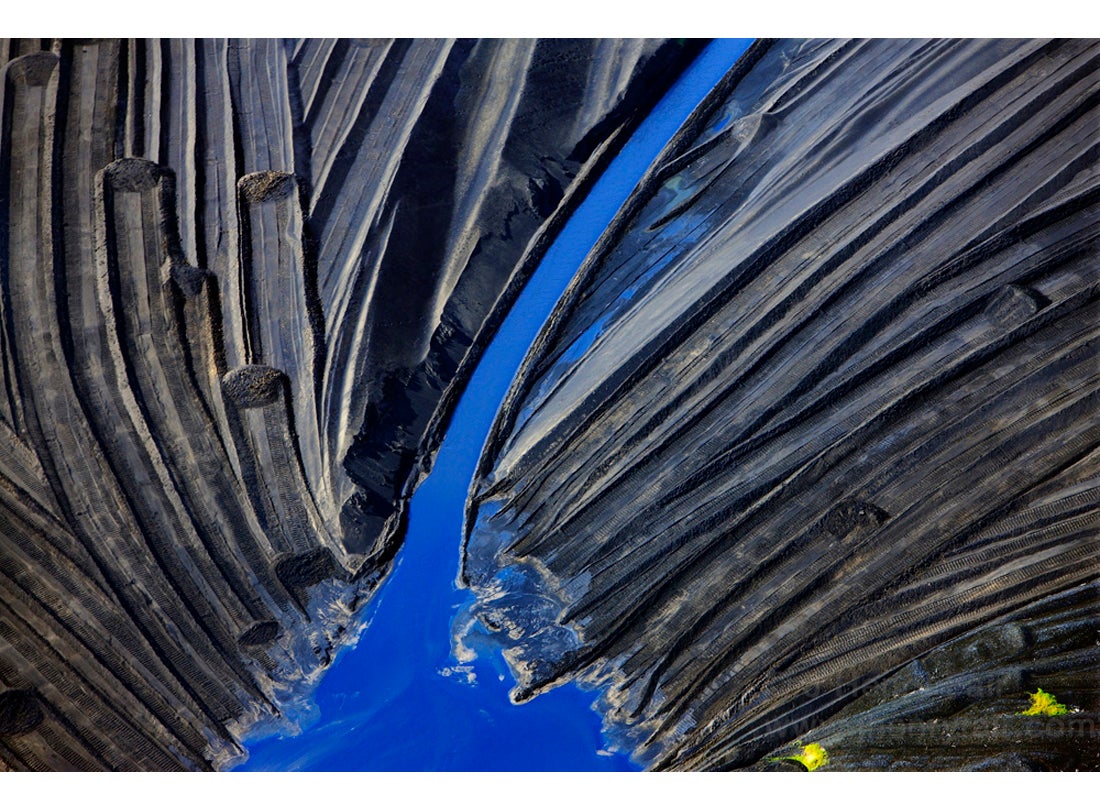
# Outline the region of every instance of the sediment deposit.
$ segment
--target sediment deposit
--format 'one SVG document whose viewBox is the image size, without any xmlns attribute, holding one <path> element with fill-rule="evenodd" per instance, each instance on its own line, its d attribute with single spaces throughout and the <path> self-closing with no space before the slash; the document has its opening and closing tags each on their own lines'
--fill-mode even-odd
<svg viewBox="0 0 1100 810">
<path fill-rule="evenodd" d="M 1097 137 L 1100 48 L 1095 41 L 796 41 L 755 44 L 671 143 L 581 271 L 533 348 L 489 439 L 470 498 L 463 576 L 480 600 L 475 612 L 505 650 L 521 701 L 570 679 L 598 688 L 611 733 L 647 766 L 664 769 L 802 768 L 786 756 L 800 744 L 821 744 L 832 768 L 1100 768 L 1100 623 L 1100 404 Z M 1067 703 L 1065 716 L 1025 716 L 1029 695 L 1041 687 Z"/>
<path fill-rule="evenodd" d="M 241 735 L 288 719 L 340 645 L 356 637 L 359 608 L 387 572 L 400 541 L 404 503 L 426 469 L 473 361 L 548 242 L 598 169 L 700 47 L 659 41 L 341 40 L 31 40 L 0 40 L 2 123 L 0 127 L 0 769 L 216 769 L 241 757 Z"/>
</svg>

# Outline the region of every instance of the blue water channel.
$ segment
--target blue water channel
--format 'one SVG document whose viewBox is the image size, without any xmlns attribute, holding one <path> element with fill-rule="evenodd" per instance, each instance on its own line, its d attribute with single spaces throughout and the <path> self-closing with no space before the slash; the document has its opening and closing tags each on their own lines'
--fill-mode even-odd
<svg viewBox="0 0 1100 810">
<path fill-rule="evenodd" d="M 407 771 L 620 771 L 637 769 L 625 755 L 606 750 L 599 717 L 591 708 L 595 695 L 568 684 L 518 706 L 507 698 L 513 682 L 499 651 L 482 652 L 475 661 L 461 665 L 451 654 L 452 623 L 470 595 L 456 586 L 465 498 L 482 445 L 501 402 L 529 346 L 582 261 L 653 160 L 699 102 L 746 49 L 752 40 L 717 40 L 710 44 L 665 96 L 608 167 L 548 251 L 482 359 L 456 411 L 431 473 L 411 499 L 407 535 L 393 572 L 367 609 L 373 614 L 357 645 L 341 654 L 317 687 L 311 724 L 298 736 L 275 736 L 248 744 L 249 758 L 238 770 Z"/>
</svg>

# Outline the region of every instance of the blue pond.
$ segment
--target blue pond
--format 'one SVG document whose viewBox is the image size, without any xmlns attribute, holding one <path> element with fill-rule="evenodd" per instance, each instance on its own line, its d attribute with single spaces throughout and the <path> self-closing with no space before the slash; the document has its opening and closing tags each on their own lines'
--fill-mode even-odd
<svg viewBox="0 0 1100 810">
<path fill-rule="evenodd" d="M 709 45 L 618 154 L 553 244 L 488 349 L 458 407 L 431 474 L 411 500 L 407 536 L 393 572 L 370 604 L 371 618 L 357 645 L 341 654 L 317 687 L 312 725 L 295 737 L 271 737 L 248 744 L 250 758 L 238 770 L 411 771 L 584 771 L 637 769 L 626 756 L 606 750 L 599 716 L 590 708 L 596 696 L 569 685 L 516 706 L 507 697 L 513 681 L 499 652 L 482 650 L 477 660 L 463 666 L 451 656 L 451 625 L 469 597 L 456 587 L 464 501 L 484 439 L 523 356 L 581 262 L 658 153 L 698 103 L 746 49 L 752 40 L 718 40 Z"/>
</svg>

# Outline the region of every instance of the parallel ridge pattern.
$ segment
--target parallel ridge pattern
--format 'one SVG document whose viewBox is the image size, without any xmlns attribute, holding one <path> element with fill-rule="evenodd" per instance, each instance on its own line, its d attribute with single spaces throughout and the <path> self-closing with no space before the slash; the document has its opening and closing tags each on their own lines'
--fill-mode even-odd
<svg viewBox="0 0 1100 810">
<path fill-rule="evenodd" d="M 471 497 L 464 577 L 479 595 L 483 623 L 498 634 L 517 675 L 516 700 L 572 678 L 600 685 L 607 718 L 644 762 L 659 768 L 741 768 L 815 727 L 870 684 L 957 635 L 1066 591 L 1094 610 L 1100 566 L 1100 487 L 1098 242 L 1097 103 L 1100 49 L 1096 42 L 798 42 L 762 43 L 750 50 L 662 158 L 577 279 L 532 351 L 490 438 Z M 1070 701 L 1095 713 L 1098 708 L 1095 622 L 1081 654 L 1062 659 Z M 986 725 L 962 721 L 957 733 L 981 734 Z M 1095 733 L 1077 741 L 1095 752 L 1100 744 Z"/>
<path fill-rule="evenodd" d="M 299 137 L 313 145 L 310 168 L 298 167 L 298 177 L 309 177 L 308 213 L 317 249 L 317 285 L 327 352 L 319 377 L 318 418 L 322 438 L 321 454 L 335 503 L 344 505 L 341 526 L 348 549 L 385 557 L 404 512 L 393 508 L 428 469 L 457 387 L 448 383 L 464 380 L 503 311 L 598 168 L 701 43 L 663 44 L 659 41 L 587 40 L 354 41 L 331 44 L 312 40 L 293 52 L 305 125 Z M 385 92 L 392 85 L 417 91 Z"/>
<path fill-rule="evenodd" d="M 642 116 L 693 50 L 660 42 L 530 43 L 229 40 L 0 40 L 2 121 L 0 125 L 0 769 L 198 769 L 224 766 L 244 754 L 238 739 L 258 725 L 285 721 L 331 659 L 334 648 L 359 632 L 356 609 L 388 571 L 399 535 L 396 515 L 423 441 L 443 394 L 494 305 L 526 271 L 520 260 L 534 235 L 545 238 L 605 149 Z M 402 372 L 386 391 L 394 397 L 422 362 L 439 365 L 410 407 L 396 408 L 367 427 L 386 437 L 357 474 L 371 489 L 357 491 L 344 469 L 345 455 L 382 393 L 365 382 Z M 529 186 L 549 183 L 532 155 L 548 156 L 560 194 L 535 200 Z M 540 115 L 561 117 L 553 133 Z"/>
<path fill-rule="evenodd" d="M 1095 709 L 1100 697 L 1100 653 L 1095 642 L 1100 626 L 1100 595 L 1094 585 L 1084 585 L 1049 597 L 918 657 L 868 690 L 807 736 L 827 751 L 831 770 L 999 771 L 1100 770 L 1100 750 L 1094 738 L 1100 715 Z M 1073 695 L 1067 714 L 1060 716 L 1027 716 L 1030 698 L 1040 688 L 1059 697 Z M 802 767 L 782 758 L 801 746 L 780 746 L 755 767 L 764 770 L 798 770 Z M 1089 712 L 1073 702 L 1079 698 Z"/>
<path fill-rule="evenodd" d="M 205 768 L 222 764 L 241 753 L 236 740 L 242 730 L 277 713 L 277 702 L 295 692 L 322 667 L 340 630 L 324 615 L 348 611 L 370 584 L 318 587 L 311 602 L 304 588 L 319 583 L 279 575 L 281 566 L 341 550 L 332 538 L 316 530 L 297 531 L 292 519 L 309 494 L 296 467 L 249 482 L 246 471 L 271 468 L 260 432 L 234 429 L 254 419 L 283 426 L 274 448 L 290 450 L 288 398 L 230 403 L 222 394 L 221 375 L 232 381 L 220 346 L 223 318 L 211 275 L 187 262 L 176 225 L 173 173 L 144 158 L 118 155 L 146 151 L 126 142 L 125 42 L 62 43 L 58 52 L 34 52 L 9 61 L 4 73 L 3 334 L 6 402 L 0 519 L 2 682 L 10 706 L 0 725 L 0 761 L 7 767 L 35 769 Z M 267 497 L 261 510 L 249 496 Z"/>
</svg>

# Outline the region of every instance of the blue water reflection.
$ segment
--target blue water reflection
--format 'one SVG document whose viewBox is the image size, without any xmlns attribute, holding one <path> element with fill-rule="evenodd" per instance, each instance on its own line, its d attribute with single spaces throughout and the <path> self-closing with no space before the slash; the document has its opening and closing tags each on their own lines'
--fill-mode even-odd
<svg viewBox="0 0 1100 810">
<path fill-rule="evenodd" d="M 374 615 L 355 648 L 343 652 L 322 680 L 315 694 L 316 708 L 314 723 L 297 737 L 274 737 L 249 744 L 250 758 L 240 770 L 632 770 L 636 767 L 622 754 L 605 751 L 600 719 L 590 708 L 595 696 L 571 685 L 559 688 L 517 707 L 507 699 L 513 681 L 499 652 L 481 654 L 470 664 L 462 665 L 451 656 L 451 624 L 468 594 L 456 588 L 464 500 L 480 450 L 497 409 L 527 349 L 579 265 L 654 158 L 692 110 L 750 44 L 752 40 L 721 40 L 711 43 L 646 120 L 608 168 L 548 252 L 482 360 L 456 412 L 431 474 L 411 500 L 407 537 L 393 573 L 368 608 Z"/>
</svg>

